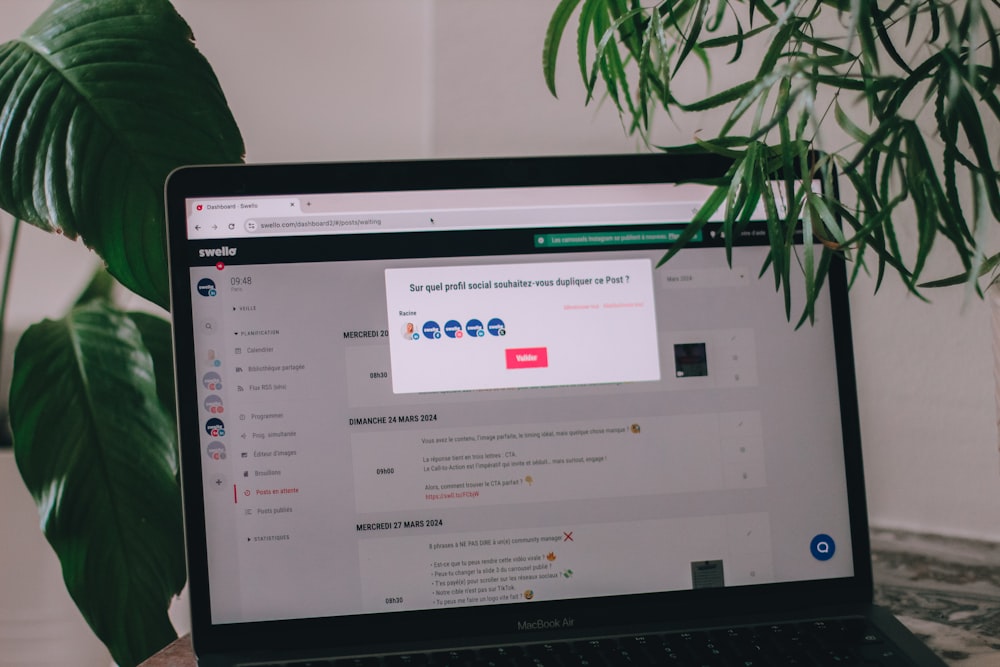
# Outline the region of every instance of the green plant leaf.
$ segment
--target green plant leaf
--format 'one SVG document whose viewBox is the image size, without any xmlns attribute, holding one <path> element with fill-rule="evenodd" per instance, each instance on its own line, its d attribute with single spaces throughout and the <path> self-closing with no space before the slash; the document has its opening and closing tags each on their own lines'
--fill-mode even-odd
<svg viewBox="0 0 1000 667">
<path fill-rule="evenodd" d="M 765 0 L 749 0 L 750 9 L 749 14 L 751 25 L 752 24 L 755 12 L 760 12 L 769 23 L 774 23 L 778 20 L 778 16 L 773 11 Z"/>
<path fill-rule="evenodd" d="M 958 117 L 967 139 L 972 150 L 979 162 L 978 169 L 988 176 L 987 185 L 985 192 L 994 215 L 1000 218 L 1000 187 L 998 189 L 997 172 L 993 165 L 990 150 L 991 145 L 981 119 L 974 102 L 966 88 L 961 87 L 956 102 Z"/>
<path fill-rule="evenodd" d="M 698 4 L 691 18 L 687 33 L 684 37 L 683 42 L 683 46 L 673 68 L 673 73 L 676 74 L 692 50 L 698 42 L 704 23 L 704 20 L 709 8 L 708 0 L 698 0 Z"/>
<path fill-rule="evenodd" d="M 717 94 L 702 99 L 690 104 L 679 105 L 681 109 L 686 112 L 697 112 L 704 111 L 719 107 L 736 101 L 743 100 L 745 96 L 755 90 L 756 82 L 751 80 L 739 84 Z"/>
<path fill-rule="evenodd" d="M 843 109 L 838 101 L 835 101 L 834 108 L 835 118 L 838 124 L 853 140 L 863 144 L 870 139 L 870 135 L 857 126 L 857 125 Z"/>
<path fill-rule="evenodd" d="M 610 97 L 618 110 L 619 114 L 624 115 L 626 105 L 632 118 L 639 118 L 629 90 L 629 83 L 624 64 L 615 39 L 621 26 L 642 11 L 637 9 L 615 18 L 612 22 L 609 17 L 600 12 L 594 15 L 595 59 L 594 65 L 596 78 L 596 72 L 600 72 Z"/>
<path fill-rule="evenodd" d="M 244 152 L 242 140 L 213 71 L 194 46 L 190 29 L 167 0 L 56 0 L 20 38 L 0 45 L 0 206 L 22 220 L 72 238 L 79 236 L 104 259 L 110 272 L 129 289 L 166 308 L 168 302 L 162 193 L 165 176 L 179 164 L 241 161 Z"/>
<path fill-rule="evenodd" d="M 628 51 L 632 58 L 637 58 L 641 46 L 645 20 L 644 14 L 637 0 L 605 0 L 610 15 L 618 25 L 618 40 Z M 618 19 L 624 17 L 629 19 L 618 24 Z"/>
<path fill-rule="evenodd" d="M 93 301 L 103 300 L 104 301 L 111 301 L 115 288 L 118 284 L 104 267 L 98 267 L 92 275 L 90 280 L 78 297 L 74 305 L 81 306 Z"/>
<path fill-rule="evenodd" d="M 686 154 L 691 155 L 707 153 L 715 154 L 735 159 L 740 157 L 744 152 L 735 149 L 748 147 L 752 140 L 745 136 L 729 135 L 725 137 L 719 137 L 709 140 L 696 139 L 695 143 L 691 144 L 674 146 L 658 146 L 660 150 L 676 154 Z"/>
<path fill-rule="evenodd" d="M 732 57 L 728 64 L 735 62 L 738 60 L 742 51 L 743 43 L 754 37 L 769 30 L 772 26 L 769 24 L 757 27 L 749 31 L 744 32 L 741 24 L 737 23 L 736 33 L 705 40 L 701 42 L 701 47 L 705 49 L 712 49 L 724 47 L 737 44 L 737 54 Z"/>
<path fill-rule="evenodd" d="M 988 81 L 991 87 L 995 87 L 1000 80 L 1000 39 L 998 39 L 997 31 L 990 20 L 988 14 L 983 13 L 982 18 L 990 50 L 990 64 L 988 68 Z"/>
<path fill-rule="evenodd" d="M 961 285 L 973 281 L 982 276 L 996 269 L 1000 264 L 1000 252 L 982 260 L 977 270 L 972 270 L 944 278 L 925 282 L 920 284 L 919 287 L 926 288 L 934 288 Z"/>
<path fill-rule="evenodd" d="M 874 23 L 871 12 L 874 4 L 868 0 L 850 0 L 851 34 L 860 39 L 862 60 L 867 70 L 876 75 L 880 70 L 876 39 L 872 31 L 872 23 Z"/>
<path fill-rule="evenodd" d="M 649 25 L 644 36 L 650 45 L 650 49 L 652 54 L 649 59 L 652 64 L 642 71 L 640 77 L 641 82 L 652 90 L 663 106 L 669 116 L 670 108 L 675 101 L 672 95 L 670 84 L 671 80 L 669 75 L 670 63 L 676 48 L 667 35 L 666 28 L 662 21 L 660 13 L 653 11 L 651 15 Z M 706 80 L 711 81 L 711 69 L 706 66 Z"/>
<path fill-rule="evenodd" d="M 161 317 L 142 312 L 131 312 L 127 314 L 139 329 L 143 343 L 152 358 L 156 385 L 156 393 L 165 412 L 170 418 L 170 425 L 176 433 L 176 404 L 173 367 L 173 356 L 172 337 L 169 322 Z"/>
<path fill-rule="evenodd" d="M 668 261 L 699 233 L 712 216 L 725 202 L 728 191 L 728 185 L 720 185 L 712 192 L 704 203 L 661 259 L 655 264 L 658 268 Z M 726 175 L 732 177 L 732 170 Z"/>
<path fill-rule="evenodd" d="M 872 21 L 874 27 L 879 41 L 892 61 L 905 72 L 910 73 L 912 70 L 906 61 L 899 53 L 890 37 L 886 21 L 891 20 L 889 16 L 889 12 L 883 12 L 878 9 L 877 5 L 873 5 L 875 9 Z"/>
<path fill-rule="evenodd" d="M 39 509 L 42 529 L 58 555 L 67 588 L 86 619 L 120 666 L 135 665 L 176 637 L 166 612 L 170 601 L 183 587 L 185 579 L 179 488 L 176 480 L 177 456 L 171 417 L 163 409 L 158 393 L 153 359 L 145 347 L 143 334 L 132 318 L 99 300 L 75 309 L 59 321 L 46 320 L 27 329 L 15 352 L 10 408 L 16 462 Z"/>
<path fill-rule="evenodd" d="M 570 17 L 581 0 L 561 0 L 551 18 L 545 34 L 542 57 L 544 79 L 549 90 L 553 96 L 557 96 L 555 80 L 555 75 L 557 56 L 563 33 Z"/>
<path fill-rule="evenodd" d="M 604 0 L 586 0 L 581 10 L 577 34 L 577 46 L 578 66 L 587 92 L 586 103 L 589 104 L 593 97 L 593 92 L 596 81 L 596 74 L 592 80 L 588 75 L 587 59 L 588 37 L 593 25 L 596 13 L 605 10 Z"/>
<path fill-rule="evenodd" d="M 643 32 L 643 39 L 639 51 L 638 65 L 639 77 L 637 84 L 637 100 L 636 105 L 640 115 L 640 121 L 643 127 L 649 127 L 650 89 L 653 83 L 661 78 L 655 73 L 650 71 L 653 67 L 652 45 L 654 40 L 650 39 L 654 27 L 651 21 L 649 30 Z M 654 19 L 658 15 L 654 12 Z"/>
</svg>

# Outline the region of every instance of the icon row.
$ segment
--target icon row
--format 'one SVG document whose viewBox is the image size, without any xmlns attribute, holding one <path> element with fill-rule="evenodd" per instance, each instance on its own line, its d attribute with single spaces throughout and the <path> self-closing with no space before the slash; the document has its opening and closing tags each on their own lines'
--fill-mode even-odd
<svg viewBox="0 0 1000 667">
<path fill-rule="evenodd" d="M 210 369 L 201 376 L 202 386 L 211 393 L 204 396 L 202 404 L 205 410 L 211 417 L 204 422 L 205 433 L 210 439 L 207 449 L 208 459 L 215 461 L 222 461 L 226 459 L 226 446 L 218 439 L 225 437 L 226 433 L 225 423 L 218 417 L 224 413 L 224 400 L 220 394 L 223 388 L 223 377 L 221 373 L 222 361 L 214 349 L 209 349 L 205 359 Z M 215 296 L 215 283 L 208 279 L 204 279 L 198 283 L 197 290 L 204 296 Z M 214 323 L 207 323 L 205 330 L 208 334 L 213 332 Z"/>
<path fill-rule="evenodd" d="M 498 337 L 507 335 L 506 325 L 501 318 L 492 318 L 484 325 L 481 320 L 473 318 L 467 321 L 464 325 L 459 321 L 454 319 L 446 321 L 442 326 L 437 321 L 429 320 L 419 326 L 413 322 L 405 322 L 400 333 L 408 340 L 417 340 L 422 337 L 432 340 L 440 339 L 444 337 L 455 339 L 459 339 L 467 336 L 473 338 L 481 338 L 489 335 Z"/>
</svg>

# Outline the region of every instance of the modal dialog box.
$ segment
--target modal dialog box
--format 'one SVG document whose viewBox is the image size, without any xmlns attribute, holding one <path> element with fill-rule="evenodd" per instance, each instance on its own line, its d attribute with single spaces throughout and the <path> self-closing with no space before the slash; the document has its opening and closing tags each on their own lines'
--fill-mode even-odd
<svg viewBox="0 0 1000 667">
<path fill-rule="evenodd" d="M 651 381 L 659 381 L 660 375 L 651 261 L 647 259 L 426 267 L 385 270 L 393 392 L 409 393 Z"/>
</svg>

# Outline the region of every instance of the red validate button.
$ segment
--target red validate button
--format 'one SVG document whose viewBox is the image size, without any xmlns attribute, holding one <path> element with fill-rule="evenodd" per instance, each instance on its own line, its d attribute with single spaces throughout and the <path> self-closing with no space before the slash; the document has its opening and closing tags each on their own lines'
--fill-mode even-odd
<svg viewBox="0 0 1000 667">
<path fill-rule="evenodd" d="M 505 350 L 506 356 L 506 367 L 510 369 L 533 368 L 542 368 L 548 366 L 547 352 L 547 348 L 543 347 L 538 347 L 534 348 L 514 348 Z"/>
</svg>

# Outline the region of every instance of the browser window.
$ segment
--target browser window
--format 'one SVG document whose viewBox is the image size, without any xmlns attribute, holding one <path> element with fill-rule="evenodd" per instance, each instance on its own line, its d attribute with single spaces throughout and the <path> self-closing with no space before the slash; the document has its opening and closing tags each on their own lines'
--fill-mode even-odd
<svg viewBox="0 0 1000 667">
<path fill-rule="evenodd" d="M 795 332 L 770 281 L 755 278 L 769 251 L 762 228 L 751 224 L 737 241 L 730 269 L 717 225 L 711 224 L 662 269 L 656 263 L 709 192 L 702 186 L 651 185 L 335 194 L 189 201 L 189 257 L 202 420 L 203 475 L 213 620 L 220 623 L 525 602 L 845 576 L 852 574 L 843 457 L 836 382 L 816 383 L 815 378 L 836 375 L 835 359 L 812 351 L 833 349 L 828 321 Z M 822 535 L 829 558 L 816 557 L 813 542 Z"/>
</svg>

